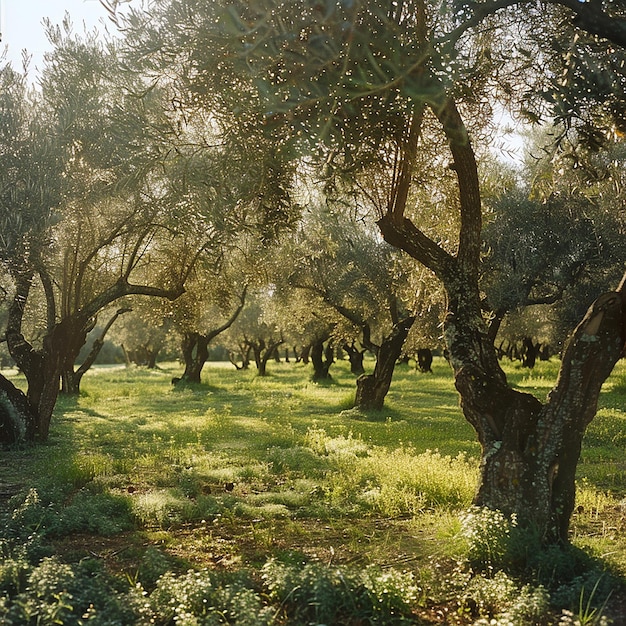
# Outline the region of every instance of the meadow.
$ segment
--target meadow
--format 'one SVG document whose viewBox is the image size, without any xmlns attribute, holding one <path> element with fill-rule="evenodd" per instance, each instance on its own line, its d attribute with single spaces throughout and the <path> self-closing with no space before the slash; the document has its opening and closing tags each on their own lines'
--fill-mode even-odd
<svg viewBox="0 0 626 626">
<path fill-rule="evenodd" d="M 0 617 L 8 624 L 454 624 L 578 624 L 626 623 L 624 584 L 626 577 L 626 365 L 621 361 L 603 389 L 598 415 L 589 427 L 578 471 L 577 509 L 572 521 L 572 548 L 540 558 L 520 577 L 499 571 L 499 546 L 511 531 L 510 521 L 468 512 L 476 483 L 480 447 L 461 413 L 448 364 L 436 357 L 432 374 L 420 374 L 410 365 L 399 365 L 383 412 L 366 416 L 350 409 L 356 385 L 345 360 L 332 365 L 330 384 L 312 384 L 310 365 L 271 362 L 266 378 L 224 363 L 208 363 L 200 386 L 172 386 L 170 380 L 181 373 L 178 363 L 160 364 L 156 370 L 119 367 L 96 367 L 85 376 L 80 397 L 60 397 L 47 444 L 1 452 L 0 491 L 5 522 L 1 538 Z M 507 375 L 514 385 L 544 398 L 555 378 L 559 363 L 554 359 L 530 370 L 506 363 Z M 480 533 L 467 531 L 478 520 Z"/>
</svg>

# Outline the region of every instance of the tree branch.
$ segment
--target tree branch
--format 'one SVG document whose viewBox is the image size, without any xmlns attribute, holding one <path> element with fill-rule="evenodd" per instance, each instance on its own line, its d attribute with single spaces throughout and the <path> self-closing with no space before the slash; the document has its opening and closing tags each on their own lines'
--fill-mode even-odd
<svg viewBox="0 0 626 626">
<path fill-rule="evenodd" d="M 142 295 L 156 297 L 166 298 L 171 301 L 175 300 L 185 292 L 184 285 L 179 285 L 169 289 L 145 285 L 133 285 L 123 278 L 120 278 L 110 287 L 84 306 L 81 311 L 87 318 L 95 316 L 101 310 L 108 305 L 120 298 L 127 295 Z"/>
<path fill-rule="evenodd" d="M 573 22 L 575 26 L 591 34 L 607 40 L 623 48 L 626 48 L 626 19 L 614 16 L 603 10 L 603 2 L 593 1 L 582 2 L 578 0 L 547 0 L 553 4 L 557 4 L 569 8 L 575 15 Z"/>
<path fill-rule="evenodd" d="M 46 268 L 38 265 L 37 270 L 44 290 L 46 305 L 47 331 L 50 332 L 56 323 L 56 304 L 52 280 Z"/>
<path fill-rule="evenodd" d="M 439 107 L 431 107 L 434 113 L 442 125 L 450 149 L 454 160 L 453 167 L 456 173 L 458 183 L 461 225 L 459 231 L 459 244 L 457 257 L 468 276 L 478 279 L 478 271 L 481 247 L 482 211 L 480 185 L 476 160 L 467 130 L 454 101 L 451 97 L 446 96 Z"/>
<path fill-rule="evenodd" d="M 208 343 L 220 334 L 229 328 L 230 328 L 237 318 L 245 305 L 245 301 L 248 287 L 246 284 L 240 297 L 240 302 L 236 309 L 227 321 L 219 327 L 211 331 L 205 335 Z"/>
<path fill-rule="evenodd" d="M 626 49 L 626 19 L 612 15 L 603 9 L 603 2 L 594 0 L 585 2 L 578 0 L 547 0 L 548 3 L 563 6 L 569 9 L 574 13 L 573 24 L 579 28 L 591 34 L 607 40 L 621 47 Z M 471 16 L 448 34 L 443 36 L 441 42 L 453 46 L 470 29 L 480 24 L 483 20 L 501 10 L 512 6 L 528 4 L 535 4 L 535 0 L 494 0 L 480 3 L 472 2 L 467 5 L 472 7 L 473 12 Z"/>
<path fill-rule="evenodd" d="M 132 308 L 128 307 L 124 307 L 117 310 L 107 323 L 99 336 L 95 341 L 89 353 L 84 361 L 77 370 L 75 375 L 80 378 L 89 370 L 94 363 L 103 346 L 105 337 L 111 327 L 120 315 L 132 311 Z"/>
<path fill-rule="evenodd" d="M 377 222 L 383 238 L 391 245 L 406 252 L 412 257 L 430 269 L 441 279 L 453 275 L 453 269 L 457 264 L 456 259 L 418 229 L 408 218 L 404 218 L 401 223 L 396 223 L 388 213 Z"/>
<path fill-rule="evenodd" d="M 401 155 L 400 157 L 401 161 L 399 174 L 393 182 L 393 188 L 388 208 L 388 212 L 392 214 L 394 221 L 399 222 L 403 219 L 417 153 L 417 146 L 421 131 L 424 113 L 424 105 L 421 103 L 414 105 L 408 135 L 404 143 L 400 148 Z"/>
</svg>

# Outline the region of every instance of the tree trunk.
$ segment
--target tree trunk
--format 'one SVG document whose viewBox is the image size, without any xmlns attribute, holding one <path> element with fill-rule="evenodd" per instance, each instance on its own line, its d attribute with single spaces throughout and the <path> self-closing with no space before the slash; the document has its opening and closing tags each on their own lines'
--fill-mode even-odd
<svg viewBox="0 0 626 626">
<path fill-rule="evenodd" d="M 604 294 L 594 302 L 570 338 L 564 353 L 558 379 L 544 406 L 535 401 L 530 409 L 504 424 L 501 448 L 492 448 L 483 459 L 481 487 L 477 495 L 477 503 L 521 516 L 522 520 L 543 530 L 544 539 L 548 541 L 566 541 L 575 495 L 575 474 L 585 430 L 595 415 L 602 385 L 623 353 L 625 343 L 626 303 L 626 274 L 617 291 Z"/>
<path fill-rule="evenodd" d="M 491 342 L 495 343 L 499 330 L 506 315 L 507 311 L 504 309 L 499 309 L 494 311 L 491 318 L 488 329 L 488 335 Z"/>
<path fill-rule="evenodd" d="M 239 355 L 242 361 L 241 365 L 238 365 L 236 356 L 234 352 L 229 351 L 229 358 L 230 362 L 234 365 L 237 370 L 248 370 L 250 363 L 250 356 L 251 346 L 246 343 L 239 343 L 238 345 Z"/>
<path fill-rule="evenodd" d="M 276 352 L 278 348 L 283 342 L 282 340 L 278 340 L 268 345 L 261 339 L 256 349 L 253 345 L 253 349 L 255 356 L 255 363 L 256 363 L 259 376 L 267 376 L 267 364 L 269 360 Z"/>
<path fill-rule="evenodd" d="M 158 348 L 146 348 L 147 361 L 146 365 L 147 369 L 156 369 L 157 365 L 157 360 L 160 349 Z"/>
<path fill-rule="evenodd" d="M 123 343 L 120 345 L 124 355 L 125 364 L 127 368 L 131 368 L 132 362 L 131 356 L 129 351 Z"/>
<path fill-rule="evenodd" d="M 126 307 L 120 309 L 111 317 L 98 337 L 95 339 L 91 349 L 84 361 L 75 372 L 74 366 L 62 372 L 61 379 L 61 392 L 70 395 L 78 395 L 80 392 L 80 384 L 84 375 L 92 366 L 95 362 L 104 344 L 106 335 L 119 316 L 133 309 Z M 122 345 L 122 348 L 127 359 L 127 352 Z"/>
<path fill-rule="evenodd" d="M 545 543 L 567 542 L 569 524 L 574 505 L 576 468 L 586 427 L 595 414 L 601 386 L 622 354 L 625 340 L 626 298 L 626 275 L 617 291 L 605 294 L 596 300 L 574 332 L 564 353 L 558 380 L 544 405 L 531 395 L 511 389 L 498 363 L 495 349 L 488 337 L 480 312 L 478 296 L 467 280 L 448 281 L 449 307 L 444 332 L 465 417 L 474 426 L 482 447 L 479 487 L 474 504 L 502 511 L 506 515 L 516 514 L 520 526 L 537 530 Z"/>
<path fill-rule="evenodd" d="M 181 340 L 181 350 L 185 367 L 184 372 L 181 378 L 187 380 L 187 376 L 193 368 L 193 358 L 194 350 L 197 340 L 197 333 L 190 332 L 188 333 L 184 333 Z"/>
<path fill-rule="evenodd" d="M 72 395 L 76 396 L 80 394 L 80 379 L 82 378 L 72 367 L 72 369 L 61 372 L 61 393 L 65 395 Z"/>
<path fill-rule="evenodd" d="M 401 354 L 404 343 L 416 317 L 409 317 L 395 324 L 389 335 L 384 338 L 378 351 L 375 368 L 373 374 L 360 376 L 357 380 L 357 389 L 355 401 L 355 408 L 366 411 L 373 410 L 382 410 L 386 396 L 390 387 L 396 363 Z"/>
<path fill-rule="evenodd" d="M 27 437 L 41 441 L 47 440 L 53 411 L 60 389 L 60 380 L 61 372 L 68 368 L 68 363 L 72 365 L 84 342 L 89 320 L 81 316 L 66 318 L 55 324 L 51 324 L 43 340 L 42 350 L 36 350 L 24 337 L 21 330 L 24 307 L 31 289 L 34 273 L 31 269 L 15 274 L 16 291 L 9 309 L 6 334 L 8 348 L 18 367 L 24 372 L 28 385 L 26 397 L 35 420 L 33 427 L 26 430 Z"/>
<path fill-rule="evenodd" d="M 309 344 L 309 345 L 304 346 L 301 351 L 300 357 L 302 362 L 306 365 L 308 365 L 310 359 L 310 355 L 312 347 L 313 346 Z"/>
<path fill-rule="evenodd" d="M 428 348 L 421 348 L 417 350 L 417 367 L 421 373 L 432 373 L 432 366 L 433 358 L 432 351 Z"/>
<path fill-rule="evenodd" d="M 184 333 L 182 341 L 182 351 L 185 364 L 185 370 L 180 380 L 191 383 L 200 384 L 201 380 L 201 373 L 208 357 L 208 345 L 209 341 L 208 337 L 196 332 Z"/>
<path fill-rule="evenodd" d="M 439 257 L 434 261 L 447 293 L 448 309 L 444 325 L 444 337 L 465 417 L 475 429 L 482 449 L 479 484 L 474 504 L 502 511 L 506 515 L 516 514 L 520 526 L 534 529 L 547 544 L 565 542 L 574 505 L 575 473 L 585 429 L 595 414 L 601 386 L 624 350 L 626 319 L 626 275 L 617 291 L 602 295 L 592 306 L 573 334 L 564 353 L 558 380 L 544 405 L 531 395 L 510 388 L 497 359 L 497 353 L 483 318 L 477 281 L 473 272 L 467 273 L 459 260 L 431 247 L 428 252 Z M 400 224 L 383 219 L 379 223 L 385 239 L 409 252 L 416 250 L 421 234 L 415 234 L 414 226 L 407 220 Z"/>
<path fill-rule="evenodd" d="M 539 343 L 535 345 L 531 337 L 525 337 L 522 342 L 522 366 L 530 368 L 531 369 L 535 367 L 536 359 L 539 353 L 540 345 Z"/>
<path fill-rule="evenodd" d="M 353 344 L 355 343 L 349 344 L 346 343 L 342 346 L 348 355 L 351 373 L 358 377 L 366 372 L 365 371 L 363 364 L 365 350 L 360 350 Z"/>
<path fill-rule="evenodd" d="M 34 440 L 37 419 L 25 394 L 6 378 L 0 374 L 0 444 L 14 444 L 23 441 L 30 441 Z"/>
<path fill-rule="evenodd" d="M 315 382 L 327 380 L 331 380 L 332 378 L 329 372 L 330 367 L 332 364 L 332 360 L 329 361 L 325 356 L 324 345 L 324 341 L 323 339 L 317 340 L 312 344 L 310 352 L 310 357 L 313 367 L 313 373 L 312 380 Z"/>
</svg>

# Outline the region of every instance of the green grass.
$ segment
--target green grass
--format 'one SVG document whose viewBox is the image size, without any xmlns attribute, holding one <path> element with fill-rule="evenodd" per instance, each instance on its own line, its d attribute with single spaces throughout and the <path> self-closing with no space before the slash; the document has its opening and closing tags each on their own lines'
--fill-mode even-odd
<svg viewBox="0 0 626 626">
<path fill-rule="evenodd" d="M 472 429 L 462 416 L 448 363 L 437 357 L 431 374 L 420 374 L 407 365 L 398 366 L 383 412 L 367 417 L 347 411 L 356 386 L 346 361 L 332 366 L 333 384 L 315 385 L 310 380 L 310 369 L 302 364 L 270 363 L 268 377 L 257 378 L 254 371 L 236 371 L 230 364 L 208 363 L 200 386 L 172 387 L 170 379 L 181 372 L 177 364 L 162 364 L 158 370 L 98 368 L 85 375 L 81 397 L 59 399 L 47 445 L 3 452 L 0 479 L 11 482 L 18 476 L 25 489 L 34 488 L 40 501 L 24 507 L 24 527 L 44 529 L 52 548 L 79 560 L 97 552 L 110 570 L 152 586 L 167 569 L 177 572 L 206 567 L 232 572 L 248 568 L 258 572 L 269 559 L 299 559 L 303 562 L 398 569 L 429 580 L 429 594 L 438 594 L 434 563 L 445 563 L 448 577 L 462 579 L 452 564 L 464 555 L 458 513 L 469 507 L 476 484 L 479 448 Z M 626 487 L 626 462 L 624 458 L 626 407 L 626 366 L 621 362 L 603 389 L 598 416 L 588 429 L 578 474 L 578 510 L 571 525 L 574 545 L 597 557 L 623 577 L 626 573 L 626 541 L 623 537 Z M 539 362 L 533 371 L 506 364 L 510 383 L 543 399 L 553 384 L 559 363 Z M 455 580 L 439 592 L 462 613 L 450 596 Z"/>
</svg>

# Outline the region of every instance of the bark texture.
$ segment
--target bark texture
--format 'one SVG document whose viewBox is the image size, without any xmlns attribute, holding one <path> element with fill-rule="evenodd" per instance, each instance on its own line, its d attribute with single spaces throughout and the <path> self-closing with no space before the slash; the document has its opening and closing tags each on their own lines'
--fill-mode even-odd
<svg viewBox="0 0 626 626">
<path fill-rule="evenodd" d="M 36 416 L 25 394 L 10 381 L 0 374 L 0 444 L 13 444 L 34 439 Z"/>
</svg>

